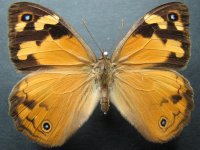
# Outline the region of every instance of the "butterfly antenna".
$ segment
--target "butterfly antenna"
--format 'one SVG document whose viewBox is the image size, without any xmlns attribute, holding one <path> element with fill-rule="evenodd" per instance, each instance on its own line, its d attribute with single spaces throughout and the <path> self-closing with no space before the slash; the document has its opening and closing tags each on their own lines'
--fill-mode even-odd
<svg viewBox="0 0 200 150">
<path fill-rule="evenodd" d="M 103 54 L 103 52 L 102 51 L 94 39 L 89 31 L 89 30 L 86 25 L 85 21 L 82 19 L 83 22 L 89 34 L 99 49 Z"/>
<path fill-rule="evenodd" d="M 116 40 L 111 48 L 108 52 L 109 53 L 112 49 L 116 43 L 120 36 L 124 25 L 124 21 L 122 19 L 122 27 L 120 32 Z"/>
</svg>

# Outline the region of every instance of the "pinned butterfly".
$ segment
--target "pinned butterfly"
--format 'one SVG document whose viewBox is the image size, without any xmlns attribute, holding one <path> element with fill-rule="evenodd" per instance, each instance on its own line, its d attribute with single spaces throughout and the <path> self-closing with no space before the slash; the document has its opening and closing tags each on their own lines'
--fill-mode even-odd
<svg viewBox="0 0 200 150">
<path fill-rule="evenodd" d="M 9 27 L 9 46 L 11 59 L 16 69 L 22 73 L 28 73 L 13 89 L 9 98 L 10 106 L 9 113 L 13 117 L 15 124 L 17 130 L 24 133 L 31 140 L 50 147 L 62 145 L 71 136 L 86 122 L 100 100 L 101 108 L 104 113 L 108 112 L 110 101 L 119 111 L 124 118 L 129 122 L 149 141 L 162 143 L 168 141 L 179 134 L 184 126 L 188 124 L 190 120 L 190 113 L 194 106 L 193 97 L 193 91 L 188 81 L 181 75 L 175 71 L 186 66 L 190 56 L 189 21 L 188 7 L 184 3 L 176 2 L 168 3 L 157 7 L 147 13 L 136 22 L 116 47 L 110 60 L 104 52 L 97 62 L 95 54 L 77 32 L 62 18 L 51 10 L 40 5 L 27 2 L 19 2 L 11 5 L 9 9 L 8 21 Z"/>
</svg>

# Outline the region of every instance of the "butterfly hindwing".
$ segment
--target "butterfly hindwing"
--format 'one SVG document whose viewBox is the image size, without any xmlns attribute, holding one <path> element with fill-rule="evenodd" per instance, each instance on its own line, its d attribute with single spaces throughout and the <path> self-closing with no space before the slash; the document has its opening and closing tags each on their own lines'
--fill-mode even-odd
<svg viewBox="0 0 200 150">
<path fill-rule="evenodd" d="M 118 45 L 113 53 L 111 58 L 111 62 L 118 63 L 125 65 L 132 65 L 137 68 L 154 68 L 158 67 L 173 68 L 180 68 L 184 67 L 187 63 L 190 56 L 190 52 L 189 25 L 189 18 L 188 7 L 183 3 L 177 2 L 174 2 L 162 5 L 161 5 L 145 14 L 137 23 L 133 25 L 129 31 L 121 41 Z"/>
<path fill-rule="evenodd" d="M 9 47 L 12 60 L 16 68 L 21 71 L 34 71 L 41 68 L 50 69 L 58 68 L 56 69 L 70 68 L 73 66 L 81 66 L 89 64 L 96 62 L 96 57 L 91 49 L 75 30 L 63 19 L 58 15 L 52 11 L 40 5 L 26 2 L 21 2 L 19 3 L 15 3 L 10 6 L 8 19 L 9 31 L 8 35 L 9 37 Z"/>
<path fill-rule="evenodd" d="M 87 120 L 93 111 L 99 99 L 99 91 L 95 85 L 95 79 L 89 73 L 78 71 L 43 71 L 39 72 L 30 74 L 21 80 L 14 88 L 9 98 L 10 104 L 10 115 L 14 118 L 15 124 L 17 130 L 24 133 L 31 140 L 39 143 L 46 146 L 57 146 L 61 145 Z"/>
<path fill-rule="evenodd" d="M 193 91 L 188 81 L 182 76 L 175 71 L 165 70 L 149 70 L 124 70 L 119 73 L 114 77 L 116 81 L 112 84 L 112 88 L 110 91 L 111 102 L 115 105 L 122 115 L 125 118 L 148 140 L 154 142 L 160 142 L 160 143 L 168 141 L 179 134 L 184 126 L 189 123 L 190 119 L 190 113 L 194 106 L 193 97 Z"/>
</svg>

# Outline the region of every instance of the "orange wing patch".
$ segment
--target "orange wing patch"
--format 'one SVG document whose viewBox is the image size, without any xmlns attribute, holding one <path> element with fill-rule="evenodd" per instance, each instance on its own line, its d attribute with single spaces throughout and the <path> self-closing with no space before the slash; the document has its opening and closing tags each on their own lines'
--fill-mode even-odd
<svg viewBox="0 0 200 150">
<path fill-rule="evenodd" d="M 52 68 L 61 68 L 63 65 L 65 69 L 65 66 L 76 65 L 82 65 L 87 62 L 88 62 L 89 58 L 83 47 L 80 43 L 75 37 L 65 36 L 60 39 L 55 40 L 50 36 L 48 36 L 38 45 L 36 41 L 31 41 L 20 44 L 20 49 L 17 54 L 17 58 L 20 60 L 27 60 L 30 55 L 34 58 L 35 58 L 38 63 L 42 65 L 45 65 L 56 66 Z"/>
<path fill-rule="evenodd" d="M 181 42 L 169 39 L 166 40 L 166 43 L 163 43 L 161 39 L 155 34 L 153 34 L 151 38 L 152 39 L 144 38 L 140 35 L 136 35 L 136 37 L 130 37 L 124 45 L 119 56 L 119 62 L 121 62 L 124 64 L 129 64 L 133 65 L 137 67 L 148 67 L 155 64 L 165 62 L 170 58 L 168 58 L 172 53 L 174 54 L 176 58 L 180 58 L 184 57 L 185 52 L 182 48 L 181 46 L 182 44 Z"/>
</svg>

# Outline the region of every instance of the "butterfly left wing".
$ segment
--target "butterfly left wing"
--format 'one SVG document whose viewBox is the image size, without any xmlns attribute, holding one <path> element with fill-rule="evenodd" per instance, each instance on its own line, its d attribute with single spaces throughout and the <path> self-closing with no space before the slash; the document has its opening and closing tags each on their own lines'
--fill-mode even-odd
<svg viewBox="0 0 200 150">
<path fill-rule="evenodd" d="M 110 86 L 110 93 L 111 101 L 117 108 L 123 117 L 127 119 L 147 140 L 154 142 L 165 142 L 178 135 L 184 126 L 189 123 L 191 110 L 194 108 L 193 95 L 193 91 L 188 81 L 178 73 L 171 69 L 178 69 L 186 66 L 190 56 L 190 47 L 189 32 L 188 28 L 189 24 L 189 15 L 187 6 L 183 3 L 179 2 L 172 2 L 157 7 L 146 14 L 134 25 L 131 28 L 113 52 L 111 59 L 112 65 L 116 67 L 113 73 L 113 82 Z"/>
<path fill-rule="evenodd" d="M 94 77 L 89 73 L 78 71 L 62 71 L 55 70 L 51 71 L 41 71 L 34 73 L 30 74 L 21 80 L 14 88 L 9 98 L 10 106 L 9 113 L 13 118 L 15 122 L 16 129 L 24 134 L 32 141 L 40 143 L 42 145 L 50 147 L 62 145 L 70 136 L 78 130 L 84 122 L 86 122 L 89 117 L 93 111 L 99 100 L 99 96 L 100 92 L 96 86 Z"/>
<path fill-rule="evenodd" d="M 85 66 L 90 65 L 97 62 L 95 54 L 87 44 L 81 37 L 73 28 L 73 27 L 57 14 L 51 10 L 40 5 L 32 3 L 26 2 L 19 2 L 11 5 L 9 9 L 8 21 L 9 31 L 8 35 L 9 39 L 9 46 L 11 59 L 16 69 L 22 72 L 26 72 L 27 71 L 31 72 L 40 69 L 66 69 Z"/>
<path fill-rule="evenodd" d="M 96 62 L 96 57 L 91 49 L 75 30 L 63 19 L 53 11 L 40 5 L 27 2 L 19 2 L 11 5 L 9 9 L 8 21 L 9 29 L 9 42 L 10 56 L 13 63 L 17 70 L 25 73 L 30 72 L 30 74 L 21 80 L 14 88 L 11 93 L 9 99 L 10 105 L 9 114 L 13 117 L 15 124 L 17 130 L 24 133 L 30 140 L 34 141 L 46 146 L 60 146 L 88 119 L 98 102 L 99 90 L 97 90 L 95 76 L 91 69 Z"/>
</svg>

